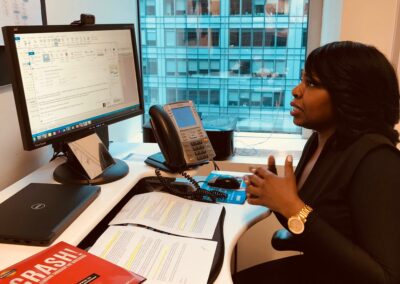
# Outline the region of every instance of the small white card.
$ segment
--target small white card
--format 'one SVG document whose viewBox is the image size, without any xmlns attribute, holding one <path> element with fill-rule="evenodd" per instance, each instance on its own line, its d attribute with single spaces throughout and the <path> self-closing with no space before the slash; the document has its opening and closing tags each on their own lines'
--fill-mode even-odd
<svg viewBox="0 0 400 284">
<path fill-rule="evenodd" d="M 97 134 L 93 134 L 85 137 L 74 141 L 67 144 L 91 180 L 102 174 L 105 169 L 113 163 L 109 161 L 112 159 L 105 146 L 100 139 Z"/>
</svg>

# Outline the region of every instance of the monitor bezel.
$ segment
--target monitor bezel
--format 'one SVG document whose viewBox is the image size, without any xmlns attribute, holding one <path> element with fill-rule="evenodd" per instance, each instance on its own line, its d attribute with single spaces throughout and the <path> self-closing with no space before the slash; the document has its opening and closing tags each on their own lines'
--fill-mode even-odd
<svg viewBox="0 0 400 284">
<path fill-rule="evenodd" d="M 24 150 L 33 150 L 48 145 L 60 143 L 67 143 L 94 133 L 99 128 L 127 119 L 144 114 L 144 103 L 142 78 L 139 65 L 140 63 L 138 56 L 138 49 L 134 24 L 101 24 L 99 25 L 58 25 L 36 26 L 11 26 L 3 27 L 3 32 L 6 49 L 8 56 L 11 70 L 11 79 L 20 130 Z M 97 122 L 87 126 L 84 126 L 76 130 L 50 138 L 39 143 L 34 143 L 32 136 L 32 131 L 30 124 L 22 79 L 14 36 L 16 34 L 64 32 L 91 31 L 99 31 L 101 30 L 130 30 L 132 42 L 136 77 L 138 88 L 139 104 L 138 108 L 127 113 L 115 114 L 103 121 Z"/>
</svg>

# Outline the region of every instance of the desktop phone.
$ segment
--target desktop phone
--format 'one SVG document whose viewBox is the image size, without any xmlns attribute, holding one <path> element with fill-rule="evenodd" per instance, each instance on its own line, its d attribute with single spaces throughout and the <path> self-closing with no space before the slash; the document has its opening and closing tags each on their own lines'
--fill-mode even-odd
<svg viewBox="0 0 400 284">
<path fill-rule="evenodd" d="M 150 108 L 149 113 L 151 118 L 150 121 L 155 137 L 160 148 L 161 152 L 147 158 L 145 162 L 150 165 L 170 172 L 179 172 L 192 167 L 207 163 L 215 157 L 215 153 L 195 107 L 192 101 L 188 100 L 167 104 L 163 106 L 158 105 L 154 105 Z"/>
</svg>

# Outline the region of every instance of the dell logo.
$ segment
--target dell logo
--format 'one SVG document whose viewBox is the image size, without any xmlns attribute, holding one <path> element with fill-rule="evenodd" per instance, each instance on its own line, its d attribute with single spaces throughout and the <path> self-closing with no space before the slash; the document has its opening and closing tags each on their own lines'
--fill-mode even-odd
<svg viewBox="0 0 400 284">
<path fill-rule="evenodd" d="M 35 203 L 37 204 L 33 204 L 31 207 L 31 209 L 35 210 L 39 210 L 45 208 L 46 205 L 43 203 Z"/>
</svg>

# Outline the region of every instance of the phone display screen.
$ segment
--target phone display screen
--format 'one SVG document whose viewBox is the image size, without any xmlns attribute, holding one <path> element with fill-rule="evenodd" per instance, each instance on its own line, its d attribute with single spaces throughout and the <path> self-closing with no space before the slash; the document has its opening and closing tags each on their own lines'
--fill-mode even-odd
<svg viewBox="0 0 400 284">
<path fill-rule="evenodd" d="M 194 117 L 192 112 L 191 107 L 183 107 L 179 108 L 173 108 L 172 111 L 173 114 L 177 123 L 179 128 L 184 128 L 197 125 L 196 124 L 196 121 Z"/>
</svg>

